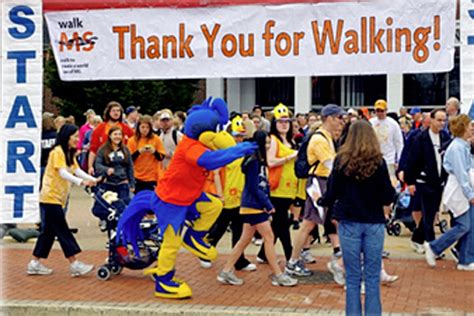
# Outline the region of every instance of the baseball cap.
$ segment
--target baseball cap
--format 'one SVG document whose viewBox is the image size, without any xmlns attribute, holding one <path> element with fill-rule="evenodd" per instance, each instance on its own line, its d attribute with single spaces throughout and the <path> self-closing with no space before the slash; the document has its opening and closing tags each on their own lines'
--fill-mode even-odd
<svg viewBox="0 0 474 316">
<path fill-rule="evenodd" d="M 87 109 L 87 111 L 82 114 L 85 116 L 89 116 L 87 115 L 95 114 L 95 111 L 92 109 Z"/>
<path fill-rule="evenodd" d="M 322 116 L 325 117 L 336 115 L 343 115 L 347 114 L 341 107 L 335 104 L 328 104 L 322 108 L 321 113 Z"/>
<path fill-rule="evenodd" d="M 355 109 L 351 108 L 347 111 L 348 113 L 348 114 L 356 116 L 358 115 L 358 113 Z"/>
<path fill-rule="evenodd" d="M 141 108 L 140 107 L 136 107 L 132 105 L 132 106 L 127 107 L 125 111 L 125 114 L 128 115 L 133 112 L 136 111 L 137 111 Z"/>
<path fill-rule="evenodd" d="M 413 107 L 410 111 L 410 115 L 414 115 L 418 113 L 421 113 L 421 109 L 418 107 Z"/>
<path fill-rule="evenodd" d="M 163 113 L 161 113 L 160 118 L 160 120 L 169 119 L 171 119 L 171 114 L 166 111 L 163 111 Z"/>
<path fill-rule="evenodd" d="M 376 101 L 374 107 L 376 110 L 378 109 L 385 110 L 383 111 L 387 110 L 388 106 L 387 108 L 387 102 L 384 100 L 382 99 L 380 99 Z"/>
</svg>

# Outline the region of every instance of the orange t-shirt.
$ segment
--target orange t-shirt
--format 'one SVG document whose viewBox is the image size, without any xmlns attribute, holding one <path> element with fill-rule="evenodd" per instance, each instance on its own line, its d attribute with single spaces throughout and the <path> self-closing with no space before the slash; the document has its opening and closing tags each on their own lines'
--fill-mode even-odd
<svg viewBox="0 0 474 316">
<path fill-rule="evenodd" d="M 156 159 L 152 153 L 148 152 L 142 152 L 138 157 L 133 163 L 134 165 L 134 177 L 139 180 L 144 181 L 158 181 L 159 167 L 160 169 L 161 162 Z M 153 134 L 151 139 L 142 137 L 137 141 L 136 136 L 134 136 L 128 140 L 127 146 L 132 154 L 138 150 L 148 145 L 153 147 L 158 152 L 164 155 L 165 151 L 163 144 L 159 136 Z"/>
<path fill-rule="evenodd" d="M 197 165 L 197 161 L 203 153 L 210 150 L 198 141 L 184 135 L 177 147 L 170 164 L 162 177 L 159 181 L 156 192 L 160 199 L 165 202 L 183 206 L 189 206 L 202 194 L 204 185 L 209 174 L 209 171 Z"/>
</svg>

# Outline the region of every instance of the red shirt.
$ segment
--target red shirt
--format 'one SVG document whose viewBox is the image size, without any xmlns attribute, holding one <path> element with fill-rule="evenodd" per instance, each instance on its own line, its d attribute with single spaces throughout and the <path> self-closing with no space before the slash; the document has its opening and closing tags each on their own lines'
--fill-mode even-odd
<svg viewBox="0 0 474 316">
<path fill-rule="evenodd" d="M 184 136 L 178 145 L 169 166 L 164 175 L 159 181 L 156 191 L 159 198 L 165 202 L 183 206 L 189 206 L 202 194 L 204 185 L 209 174 L 209 171 L 202 167 L 198 166 L 197 162 L 201 155 L 209 149 L 198 141 Z"/>
<path fill-rule="evenodd" d="M 107 141 L 108 137 L 108 133 L 111 127 L 107 122 L 100 123 L 93 131 L 91 138 L 90 147 L 90 151 L 95 154 L 96 154 L 99 148 Z M 120 122 L 118 123 L 121 128 L 123 132 L 123 143 L 127 145 L 127 140 L 134 135 L 134 131 L 126 123 Z"/>
</svg>

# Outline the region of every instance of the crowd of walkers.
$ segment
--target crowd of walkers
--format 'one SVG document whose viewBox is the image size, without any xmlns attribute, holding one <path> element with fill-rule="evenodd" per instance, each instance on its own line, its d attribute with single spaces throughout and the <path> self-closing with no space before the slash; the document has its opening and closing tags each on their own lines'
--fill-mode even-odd
<svg viewBox="0 0 474 316">
<path fill-rule="evenodd" d="M 337 284 L 346 287 L 346 310 L 348 314 L 362 314 L 361 293 L 366 295 L 365 314 L 381 314 L 380 283 L 394 283 L 399 276 L 387 274 L 383 266 L 385 226 L 400 192 L 408 192 L 411 197 L 409 206 L 415 225 L 410 245 L 418 254 L 425 254 L 428 265 L 434 267 L 446 249 L 450 250 L 457 262 L 457 270 L 474 271 L 474 192 L 471 173 L 474 138 L 472 121 L 466 114 L 460 114 L 458 99 L 449 98 L 444 109 L 439 108 L 427 113 L 416 107 L 409 109 L 401 108 L 399 113 L 390 113 L 386 100 L 375 101 L 373 113 L 366 108 L 344 110 L 335 104 L 328 104 L 318 113 L 292 113 L 282 103 L 266 113 L 257 105 L 252 112 L 232 113 L 228 130 L 236 142 L 255 141 L 260 149 L 252 155 L 209 174 L 209 191 L 222 200 L 224 208 L 209 234 L 208 239 L 215 247 L 230 225 L 233 248 L 227 261 L 216 277 L 223 284 L 241 285 L 245 282 L 235 274 L 234 270 L 253 271 L 258 267 L 244 256 L 244 251 L 251 241 L 264 240 L 256 259 L 258 264 L 269 264 L 273 274 L 271 281 L 273 285 L 292 286 L 298 284 L 294 276 L 307 277 L 313 273 L 306 265 L 316 262 L 310 251 L 310 244 L 325 235 L 333 251 L 327 266 Z M 66 221 L 70 184 L 93 186 L 98 184 L 108 191 L 116 192 L 119 198 L 126 202 L 139 191 L 154 189 L 167 167 L 183 135 L 185 113 L 162 109 L 152 116 L 139 114 L 140 107 L 130 106 L 124 110 L 119 102 L 111 101 L 101 117 L 91 109 L 84 113 L 87 122 L 78 129 L 71 118 L 59 120 L 50 113 L 43 114 L 42 150 L 41 231 L 28 267 L 28 274 L 52 274 L 51 270 L 39 261 L 47 258 L 56 236 L 71 267 L 71 275 L 77 276 L 89 273 L 94 268 L 75 259 L 80 249 Z M 439 220 L 440 209 L 451 213 L 451 228 L 437 239 L 433 227 Z M 279 239 L 284 250 L 285 266 L 280 265 L 274 246 Z M 294 174 L 300 159 L 305 159 L 309 169 L 303 176 Z M 202 268 L 212 268 L 212 262 L 201 261 Z M 292 242 L 290 231 L 292 227 L 297 230 Z"/>
</svg>

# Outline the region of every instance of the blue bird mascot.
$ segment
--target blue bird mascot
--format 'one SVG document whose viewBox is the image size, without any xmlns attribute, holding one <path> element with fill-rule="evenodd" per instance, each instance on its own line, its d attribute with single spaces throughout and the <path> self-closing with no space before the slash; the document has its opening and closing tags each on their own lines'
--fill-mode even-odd
<svg viewBox="0 0 474 316">
<path fill-rule="evenodd" d="M 131 244 L 138 254 L 138 242 L 143 240 L 143 234 L 139 228 L 140 220 L 151 210 L 156 214 L 162 240 L 161 248 L 158 255 L 156 267 L 148 269 L 144 274 L 153 274 L 155 281 L 155 296 L 162 298 L 186 298 L 191 297 L 192 291 L 189 285 L 185 282 L 175 278 L 175 266 L 177 255 L 181 245 L 199 258 L 211 261 L 216 260 L 217 252 L 215 248 L 206 242 L 204 238 L 222 210 L 222 202 L 216 197 L 203 191 L 203 187 L 210 171 L 224 166 L 239 158 L 254 152 L 257 146 L 253 143 L 246 142 L 235 145 L 231 135 L 223 130 L 229 118 L 227 106 L 224 100 L 219 98 L 214 99 L 210 98 L 199 105 L 194 105 L 188 112 L 188 116 L 185 122 L 185 134 L 177 147 L 171 162 L 164 175 L 159 182 L 155 192 L 149 191 L 135 196 L 119 220 L 117 239 L 125 244 Z M 192 223 L 182 235 L 185 223 Z"/>
</svg>

